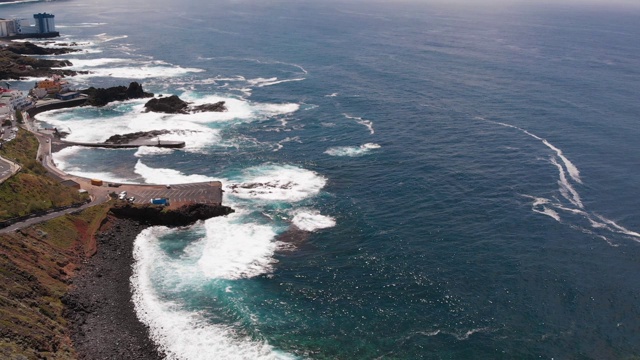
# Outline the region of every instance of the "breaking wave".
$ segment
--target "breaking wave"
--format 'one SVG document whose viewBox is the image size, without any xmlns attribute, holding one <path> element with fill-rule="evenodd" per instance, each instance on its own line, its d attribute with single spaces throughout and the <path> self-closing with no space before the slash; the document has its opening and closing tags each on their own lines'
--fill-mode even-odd
<svg viewBox="0 0 640 360">
<path fill-rule="evenodd" d="M 134 261 L 131 283 L 133 294 L 132 298 L 138 318 L 149 327 L 151 338 L 166 355 L 168 359 L 189 359 L 194 360 L 215 358 L 234 359 L 295 359 L 295 357 L 278 351 L 265 341 L 253 339 L 239 335 L 232 326 L 211 324 L 199 313 L 186 310 L 180 303 L 163 299 L 158 293 L 155 286 L 159 282 L 174 283 L 176 276 L 183 276 L 182 282 L 189 281 L 189 277 L 199 276 L 198 268 L 193 265 L 193 261 L 183 261 L 170 259 L 159 246 L 157 238 L 170 232 L 168 228 L 156 227 L 144 230 L 136 239 L 134 245 Z M 206 223 L 205 227 L 216 226 L 214 233 L 228 225 L 222 223 L 230 221 L 225 217 Z M 200 258 L 204 263 L 209 255 L 206 246 Z M 208 232 L 202 241 L 216 243 L 216 239 L 211 239 Z M 227 238 L 230 247 L 234 247 L 235 238 Z M 238 255 L 234 252 L 226 255 Z M 216 258 L 220 259 L 219 255 L 213 254 Z M 216 266 L 214 262 L 210 266 Z M 213 250 L 217 247 L 212 245 Z"/>
<path fill-rule="evenodd" d="M 373 143 L 367 143 L 360 146 L 352 146 L 334 147 L 327 149 L 324 153 L 332 156 L 336 156 L 357 157 L 365 155 L 369 153 L 373 150 L 381 148 L 381 146 L 377 144 Z"/>
<path fill-rule="evenodd" d="M 297 202 L 311 197 L 317 195 L 327 182 L 326 178 L 312 171 L 289 165 L 279 165 L 267 164 L 265 165 L 249 168 L 244 170 L 240 181 L 228 180 L 226 187 L 227 194 L 242 199 L 276 201 Z"/>
</svg>

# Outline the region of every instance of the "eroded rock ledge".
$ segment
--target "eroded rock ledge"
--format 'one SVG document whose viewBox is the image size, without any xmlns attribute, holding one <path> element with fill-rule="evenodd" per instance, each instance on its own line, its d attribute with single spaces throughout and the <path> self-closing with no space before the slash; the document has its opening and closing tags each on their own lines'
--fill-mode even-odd
<svg viewBox="0 0 640 360">
<path fill-rule="evenodd" d="M 159 206 L 150 204 L 136 205 L 128 203 L 120 203 L 113 206 L 110 211 L 116 217 L 132 219 L 144 224 L 149 225 L 178 226 L 186 226 L 194 223 L 199 220 L 205 220 L 212 217 L 227 215 L 235 211 L 231 208 L 223 205 L 219 206 L 206 204 L 193 204 L 185 205 L 176 209 L 169 210 Z"/>
<path fill-rule="evenodd" d="M 6 80 L 11 79 L 19 80 L 28 77 L 48 77 L 55 74 L 62 76 L 72 76 L 81 73 L 87 73 L 61 68 L 73 65 L 68 60 L 57 60 L 36 58 L 28 55 L 56 55 L 70 53 L 78 50 L 67 48 L 43 48 L 28 42 L 24 43 L 11 43 L 6 46 L 0 48 L 0 79 Z"/>
<path fill-rule="evenodd" d="M 190 107 L 188 102 L 183 101 L 177 95 L 170 95 L 172 96 L 150 99 L 145 105 L 146 111 L 174 114 L 184 114 L 202 112 L 222 112 L 227 111 L 224 100 L 211 104 L 206 104 Z"/>
<path fill-rule="evenodd" d="M 136 82 L 131 82 L 128 87 L 124 86 L 118 86 L 107 88 L 99 88 L 91 87 L 81 92 L 89 96 L 85 105 L 90 105 L 99 107 L 104 106 L 113 101 L 123 101 L 132 99 L 136 99 L 154 97 L 153 93 L 144 92 L 142 85 Z"/>
<path fill-rule="evenodd" d="M 151 131 L 147 131 L 131 133 L 123 134 L 117 134 L 110 137 L 103 142 L 106 144 L 126 144 L 136 140 L 145 139 L 152 139 L 172 132 L 168 130 L 153 130 Z"/>
</svg>

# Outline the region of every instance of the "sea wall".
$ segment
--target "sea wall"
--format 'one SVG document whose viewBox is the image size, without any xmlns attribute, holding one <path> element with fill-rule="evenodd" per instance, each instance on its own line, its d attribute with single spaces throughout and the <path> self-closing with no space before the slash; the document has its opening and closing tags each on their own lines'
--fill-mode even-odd
<svg viewBox="0 0 640 360">
<path fill-rule="evenodd" d="M 40 105 L 37 105 L 27 110 L 30 117 L 33 117 L 39 113 L 46 111 L 54 110 L 73 107 L 80 106 L 86 103 L 87 99 L 84 97 L 65 101 L 58 101 Z"/>
<path fill-rule="evenodd" d="M 137 320 L 131 301 L 129 282 L 131 274 L 133 241 L 142 229 L 152 225 L 182 226 L 214 216 L 221 216 L 234 211 L 230 207 L 195 204 L 172 210 L 154 206 L 135 206 L 128 204 L 111 204 L 107 203 L 23 229 L 17 232 L 0 236 L 0 358 L 41 359 L 158 359 L 162 357 L 148 337 L 148 329 Z"/>
</svg>

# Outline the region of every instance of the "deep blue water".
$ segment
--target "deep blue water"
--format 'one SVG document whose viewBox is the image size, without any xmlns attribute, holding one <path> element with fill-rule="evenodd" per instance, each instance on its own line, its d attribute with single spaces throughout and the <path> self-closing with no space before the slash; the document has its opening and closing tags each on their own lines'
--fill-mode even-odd
<svg viewBox="0 0 640 360">
<path fill-rule="evenodd" d="M 77 139 L 99 140 L 120 132 L 170 128 L 190 145 L 183 152 L 74 150 L 56 155 L 68 171 L 136 182 L 173 183 L 215 178 L 247 190 L 241 194 L 228 187 L 225 200 L 239 212 L 229 219 L 216 219 L 180 231 L 159 229 L 142 234 L 137 241 L 136 300 L 160 345 L 177 358 L 275 358 L 288 356 L 319 359 L 542 358 L 582 359 L 627 358 L 640 355 L 640 206 L 640 160 L 638 153 L 640 101 L 640 8 L 588 5 L 442 5 L 427 3 L 328 2 L 160 1 L 152 6 L 137 0 L 108 2 L 70 0 L 1 6 L 3 16 L 53 12 L 64 42 L 77 41 L 85 53 L 68 55 L 79 69 L 95 71 L 93 76 L 72 80 L 80 86 L 112 86 L 139 79 L 150 92 L 177 94 L 192 101 L 227 100 L 228 115 L 163 116 L 141 113 L 141 102 L 43 114 L 42 121 L 69 128 Z M 32 81 L 15 85 L 28 89 Z"/>
</svg>

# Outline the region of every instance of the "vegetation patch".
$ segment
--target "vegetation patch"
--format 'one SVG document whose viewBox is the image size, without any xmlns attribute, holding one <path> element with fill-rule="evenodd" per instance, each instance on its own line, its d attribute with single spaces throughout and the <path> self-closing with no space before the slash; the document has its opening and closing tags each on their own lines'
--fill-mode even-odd
<svg viewBox="0 0 640 360">
<path fill-rule="evenodd" d="M 0 150 L 0 156 L 18 163 L 22 166 L 22 170 L 17 174 L 0 185 L 0 220 L 5 220 L 59 207 L 82 203 L 88 199 L 88 195 L 79 193 L 76 189 L 64 186 L 46 175 L 47 171 L 36 159 L 38 142 L 35 136 L 21 129 L 14 140 L 7 143 Z"/>
<path fill-rule="evenodd" d="M 62 359 L 77 358 L 69 336 L 68 324 L 64 316 L 63 296 L 67 293 L 73 273 L 85 257 L 94 232 L 98 230 L 108 211 L 109 205 L 103 204 L 76 214 L 66 215 L 44 223 L 27 228 L 15 233 L 0 235 L 0 358 L 15 359 Z"/>
</svg>

